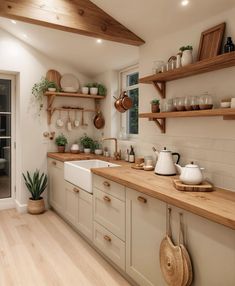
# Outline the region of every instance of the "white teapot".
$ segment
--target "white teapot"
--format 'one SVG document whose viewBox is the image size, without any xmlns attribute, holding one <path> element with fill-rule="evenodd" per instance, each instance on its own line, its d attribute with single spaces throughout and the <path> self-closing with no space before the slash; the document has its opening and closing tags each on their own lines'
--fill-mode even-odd
<svg viewBox="0 0 235 286">
<path fill-rule="evenodd" d="M 198 185 L 202 183 L 203 179 L 203 175 L 201 171 L 202 170 L 204 170 L 204 168 L 200 168 L 197 164 L 196 166 L 192 161 L 191 164 L 189 164 L 184 167 L 182 167 L 178 165 L 177 168 L 178 168 L 180 172 L 180 176 L 179 178 L 184 184 L 193 185 Z"/>
</svg>

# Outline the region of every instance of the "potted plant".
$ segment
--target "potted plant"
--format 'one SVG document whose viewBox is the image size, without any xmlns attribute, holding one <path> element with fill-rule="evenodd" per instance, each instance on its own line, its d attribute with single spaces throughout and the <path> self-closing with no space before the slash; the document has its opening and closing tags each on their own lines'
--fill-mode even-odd
<svg viewBox="0 0 235 286">
<path fill-rule="evenodd" d="M 90 88 L 90 94 L 93 95 L 97 95 L 98 93 L 98 83 L 93 83 L 91 87 Z"/>
<path fill-rule="evenodd" d="M 102 84 L 98 84 L 98 94 L 102 96 L 105 96 L 107 91 L 106 87 Z"/>
<path fill-rule="evenodd" d="M 32 90 L 32 95 L 34 96 L 35 100 L 39 102 L 40 107 L 40 111 L 42 109 L 43 105 L 43 96 L 46 91 L 47 91 L 48 87 L 48 85 L 49 81 L 44 77 L 42 77 L 40 82 L 34 84 Z"/>
<path fill-rule="evenodd" d="M 193 47 L 189 45 L 187 46 L 182 46 L 180 49 L 181 53 L 182 51 L 181 65 L 184 66 L 188 65 L 192 63 L 193 63 L 193 58 L 192 53 Z"/>
<path fill-rule="evenodd" d="M 53 92 L 54 92 L 58 91 L 58 87 L 56 83 L 52 81 L 50 82 L 49 82 L 47 86 L 48 90 L 48 91 Z"/>
<path fill-rule="evenodd" d="M 41 196 L 47 186 L 47 175 L 43 173 L 41 175 L 39 171 L 40 170 L 36 170 L 31 176 L 27 170 L 27 175 L 23 174 L 23 175 L 26 187 L 31 194 L 31 196 L 28 201 L 28 205 L 27 209 L 30 214 L 40 214 L 44 212 L 45 210 L 45 205 L 43 197 Z"/>
<path fill-rule="evenodd" d="M 82 93 L 85 94 L 89 94 L 90 89 L 92 86 L 93 85 L 89 83 L 87 84 L 83 87 L 82 88 Z"/>
<path fill-rule="evenodd" d="M 160 112 L 160 106 L 159 108 L 160 101 L 157 99 L 153 99 L 151 102 L 151 109 L 152 113 L 155 113 Z"/>
<path fill-rule="evenodd" d="M 94 153 L 97 155 L 102 155 L 103 152 L 101 143 L 97 141 L 94 141 Z"/>
<path fill-rule="evenodd" d="M 65 152 L 65 148 L 66 144 L 68 144 L 67 138 L 62 134 L 58 136 L 57 136 L 55 140 L 55 142 L 58 147 L 58 151 L 59 153 L 63 153 Z"/>
<path fill-rule="evenodd" d="M 93 139 L 89 137 L 85 134 L 84 136 L 80 138 L 80 142 L 84 149 L 84 153 L 90 153 L 92 149 L 93 151 L 94 147 L 94 143 Z"/>
</svg>

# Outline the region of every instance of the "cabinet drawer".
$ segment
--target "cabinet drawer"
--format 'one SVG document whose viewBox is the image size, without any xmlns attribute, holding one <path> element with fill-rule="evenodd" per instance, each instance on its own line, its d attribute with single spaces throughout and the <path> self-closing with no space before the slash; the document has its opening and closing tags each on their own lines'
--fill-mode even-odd
<svg viewBox="0 0 235 286">
<path fill-rule="evenodd" d="M 101 224 L 115 235 L 117 236 L 124 241 L 125 241 L 125 203 L 122 201 L 110 195 L 95 188 L 94 189 L 93 197 L 94 203 L 93 205 L 94 209 L 94 217 L 95 221 Z"/>
<path fill-rule="evenodd" d="M 99 249 L 110 259 L 118 266 L 122 269 L 125 270 L 125 243 L 96 222 L 95 221 L 93 225 L 94 231 L 93 229 L 94 237 L 94 243 L 98 249 Z"/>
<path fill-rule="evenodd" d="M 48 159 L 48 168 L 53 167 L 60 168 L 58 169 L 63 169 L 64 167 L 64 163 L 60 161 L 53 159 L 49 158 L 51 159 Z"/>
<path fill-rule="evenodd" d="M 97 188 L 121 200 L 125 201 L 125 187 L 121 185 L 110 180 L 105 179 L 105 178 L 100 176 L 94 175 L 93 180 L 93 187 Z"/>
</svg>

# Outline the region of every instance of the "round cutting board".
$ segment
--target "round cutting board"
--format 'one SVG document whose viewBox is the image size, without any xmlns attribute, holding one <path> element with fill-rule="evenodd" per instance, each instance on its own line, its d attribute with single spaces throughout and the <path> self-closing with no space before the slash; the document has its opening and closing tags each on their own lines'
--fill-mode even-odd
<svg viewBox="0 0 235 286">
<path fill-rule="evenodd" d="M 63 75 L 60 82 L 61 86 L 62 89 L 66 92 L 77 92 L 79 88 L 79 83 L 76 77 L 72 74 L 66 74 L 64 75 Z"/>
<path fill-rule="evenodd" d="M 47 80 L 55 82 L 59 88 L 61 87 L 60 84 L 61 76 L 59 72 L 55 70 L 51 69 L 52 70 L 48 70 L 46 76 L 46 78 Z"/>
<path fill-rule="evenodd" d="M 179 246 L 175 246 L 171 240 L 171 238 L 167 235 L 162 241 L 160 247 L 160 265 L 164 278 L 168 285 L 173 286 L 182 286 L 182 285 L 184 278 L 184 262 L 183 260 L 181 248 Z"/>
</svg>

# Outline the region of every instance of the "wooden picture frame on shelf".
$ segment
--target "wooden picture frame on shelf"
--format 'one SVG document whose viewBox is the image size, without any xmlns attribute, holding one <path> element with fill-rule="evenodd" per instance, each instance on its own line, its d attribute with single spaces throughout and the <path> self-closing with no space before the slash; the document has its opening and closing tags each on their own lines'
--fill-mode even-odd
<svg viewBox="0 0 235 286">
<path fill-rule="evenodd" d="M 226 23 L 222 23 L 220 24 L 215 26 L 203 32 L 202 32 L 198 51 L 198 55 L 197 60 L 199 61 L 213 57 L 219 55 L 221 51 L 221 47 L 223 39 Z"/>
</svg>

